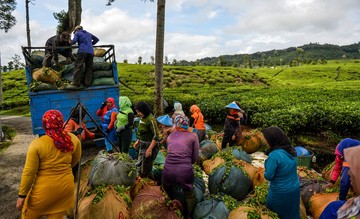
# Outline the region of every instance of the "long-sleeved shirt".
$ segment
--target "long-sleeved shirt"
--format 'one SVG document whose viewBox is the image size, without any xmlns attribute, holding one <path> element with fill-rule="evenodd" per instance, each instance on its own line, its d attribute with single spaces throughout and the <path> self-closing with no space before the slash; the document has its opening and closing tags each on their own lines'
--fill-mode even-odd
<svg viewBox="0 0 360 219">
<path fill-rule="evenodd" d="M 73 40 L 69 43 L 72 45 L 76 43 L 78 43 L 79 48 L 78 49 L 78 53 L 85 53 L 94 54 L 93 45 L 95 45 L 99 40 L 97 37 L 88 32 L 84 30 L 77 30 L 75 34 Z"/>
<path fill-rule="evenodd" d="M 224 136 L 230 136 L 237 135 L 240 125 L 240 117 L 238 113 L 232 114 L 229 113 L 229 115 L 227 115 L 224 125 Z"/>
<path fill-rule="evenodd" d="M 32 141 L 27 152 L 26 160 L 21 179 L 19 191 L 19 195 L 23 196 L 27 195 L 24 207 L 43 214 L 53 214 L 73 208 L 74 204 L 74 177 L 72 173 L 72 167 L 74 167 L 81 157 L 81 145 L 79 139 L 74 135 L 70 133 L 71 139 L 74 145 L 74 151 L 65 153 L 56 148 L 53 140 L 50 136 L 45 135 Z"/>
<path fill-rule="evenodd" d="M 104 109 L 98 109 L 98 111 L 96 113 L 97 116 L 101 116 L 102 120 L 102 123 L 107 125 L 107 129 L 111 130 L 112 129 L 114 128 L 114 124 L 116 120 L 116 118 L 118 111 L 115 107 L 111 109 L 109 109 L 106 107 L 102 108 Z"/>
<path fill-rule="evenodd" d="M 159 133 L 160 133 L 157 125 L 157 121 L 156 120 L 152 114 L 150 114 L 146 117 L 141 119 L 138 126 L 138 130 L 136 133 L 137 138 L 141 140 L 141 141 L 150 142 L 153 140 L 159 141 L 160 140 Z"/>
<path fill-rule="evenodd" d="M 163 171 L 163 183 L 168 185 L 181 184 L 185 187 L 189 189 L 193 188 L 194 177 L 194 173 L 192 167 L 198 158 L 199 154 L 199 142 L 196 133 L 184 131 L 175 131 L 168 136 L 167 141 L 168 146 L 167 154 Z"/>
<path fill-rule="evenodd" d="M 81 140 L 92 139 L 94 139 L 95 135 L 95 133 L 90 132 L 87 128 L 85 124 L 86 123 L 82 123 L 82 128 L 85 130 L 77 137 L 81 136 Z M 80 125 L 72 119 L 70 119 L 64 128 L 65 131 L 70 132 L 76 131 L 79 127 L 80 129 Z"/>
<path fill-rule="evenodd" d="M 347 164 L 346 160 L 344 156 L 344 149 L 356 146 L 360 146 L 360 141 L 353 139 L 349 138 L 345 138 L 336 146 L 335 153 L 336 157 L 335 160 L 335 164 L 331 175 L 331 179 L 330 180 L 334 183 L 335 183 L 339 176 L 342 170 L 343 165 L 344 166 L 347 166 Z"/>
<path fill-rule="evenodd" d="M 70 46 L 69 42 L 63 41 L 60 40 L 60 35 L 56 35 L 52 37 L 51 37 L 46 41 L 45 46 L 45 47 L 49 47 L 66 46 Z M 72 51 L 71 48 L 66 49 L 50 48 L 49 49 L 45 49 L 45 53 L 47 53 L 52 52 L 53 56 L 55 62 L 58 62 L 59 58 L 58 57 L 58 53 L 61 49 L 63 51 L 62 53 L 66 58 L 71 56 L 72 55 Z"/>
</svg>

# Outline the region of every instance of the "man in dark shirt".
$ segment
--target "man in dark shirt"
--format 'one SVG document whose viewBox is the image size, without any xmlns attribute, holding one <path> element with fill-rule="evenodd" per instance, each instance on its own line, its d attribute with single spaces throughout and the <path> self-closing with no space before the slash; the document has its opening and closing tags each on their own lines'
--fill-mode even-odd
<svg viewBox="0 0 360 219">
<path fill-rule="evenodd" d="M 59 66 L 59 61 L 58 54 L 64 55 L 63 56 L 68 59 L 66 59 L 66 64 L 70 64 L 71 62 L 75 61 L 75 58 L 72 53 L 72 49 L 70 48 L 57 48 L 55 47 L 70 46 L 70 35 L 69 33 L 64 31 L 60 34 L 50 37 L 46 42 L 45 47 L 49 47 L 45 49 L 45 56 L 43 60 L 43 66 L 46 67 L 50 67 L 52 59 L 54 59 L 56 65 Z"/>
</svg>

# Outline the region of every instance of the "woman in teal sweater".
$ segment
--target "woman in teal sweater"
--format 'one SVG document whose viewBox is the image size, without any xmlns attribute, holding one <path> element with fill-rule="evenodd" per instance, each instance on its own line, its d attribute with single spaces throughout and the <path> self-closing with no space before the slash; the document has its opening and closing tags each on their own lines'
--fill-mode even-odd
<svg viewBox="0 0 360 219">
<path fill-rule="evenodd" d="M 300 219 L 300 185 L 297 172 L 296 150 L 291 144 L 285 133 L 278 127 L 272 126 L 264 130 L 263 133 L 269 147 L 270 147 L 268 157 L 265 162 L 265 169 L 264 178 L 270 182 L 267 199 L 266 200 L 266 207 L 277 213 L 280 219 Z"/>
</svg>

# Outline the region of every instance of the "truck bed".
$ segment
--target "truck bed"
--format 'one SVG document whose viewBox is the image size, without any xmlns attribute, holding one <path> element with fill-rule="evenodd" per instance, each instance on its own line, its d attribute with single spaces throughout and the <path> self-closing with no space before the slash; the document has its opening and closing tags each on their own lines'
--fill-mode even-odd
<svg viewBox="0 0 360 219">
<path fill-rule="evenodd" d="M 97 126 L 91 119 L 92 117 L 98 125 L 100 125 L 101 121 L 100 117 L 96 116 L 96 112 L 104 101 L 109 97 L 113 97 L 118 108 L 119 93 L 120 89 L 119 87 L 117 65 L 115 59 L 113 46 L 96 46 L 103 48 L 109 48 L 104 58 L 107 62 L 111 62 L 113 75 L 114 85 L 105 85 L 93 86 L 81 89 L 62 89 L 44 90 L 33 92 L 30 89 L 30 85 L 33 80 L 32 75 L 32 68 L 30 55 L 26 50 L 44 48 L 46 47 L 23 47 L 23 51 L 26 61 L 27 59 L 26 74 L 29 100 L 33 134 L 37 134 L 40 136 L 45 134 L 42 124 L 42 116 L 47 110 L 54 109 L 58 110 L 63 114 L 65 121 L 69 118 L 72 108 L 76 106 L 80 102 L 86 109 L 89 113 L 91 117 L 86 116 L 84 121 L 89 129 Z"/>
</svg>

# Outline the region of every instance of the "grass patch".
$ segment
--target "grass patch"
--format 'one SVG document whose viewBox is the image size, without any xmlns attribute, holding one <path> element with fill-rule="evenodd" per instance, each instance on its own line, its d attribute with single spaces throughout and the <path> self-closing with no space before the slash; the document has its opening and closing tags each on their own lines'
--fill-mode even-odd
<svg viewBox="0 0 360 219">
<path fill-rule="evenodd" d="M 0 142 L 0 155 L 4 153 L 7 148 L 11 145 L 12 141 L 16 134 L 15 130 L 7 126 L 2 126 L 2 130 L 5 136 L 4 141 Z"/>
</svg>

